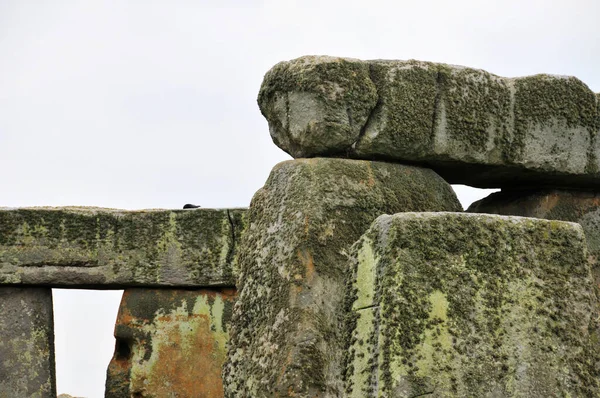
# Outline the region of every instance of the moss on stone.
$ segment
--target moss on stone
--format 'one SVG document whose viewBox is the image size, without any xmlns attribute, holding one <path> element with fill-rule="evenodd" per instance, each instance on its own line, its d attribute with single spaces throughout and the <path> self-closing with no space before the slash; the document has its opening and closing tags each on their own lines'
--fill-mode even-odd
<svg viewBox="0 0 600 398">
<path fill-rule="evenodd" d="M 360 340 L 368 340 L 374 366 L 371 371 L 378 373 L 378 385 L 365 385 L 365 378 L 354 369 L 347 368 L 347 391 L 374 391 L 370 396 L 389 396 L 408 397 L 432 392 L 441 397 L 466 396 L 598 396 L 597 348 L 590 344 L 596 324 L 597 305 L 582 230 L 576 224 L 532 219 L 444 213 L 405 213 L 380 217 L 354 248 L 354 278 L 362 265 L 357 254 L 364 243 L 371 239 L 377 257 L 376 304 L 380 309 L 367 336 L 356 327 L 351 342 L 355 350 Z M 349 295 L 356 298 L 360 285 L 355 283 Z"/>
<path fill-rule="evenodd" d="M 233 286 L 235 282 L 235 248 L 243 230 L 243 210 L 214 210 L 210 209 L 182 210 L 121 211 L 117 210 L 88 208 L 26 208 L 11 210 L 0 210 L 0 283 L 44 284 L 57 286 L 64 285 L 146 286 L 175 285 L 183 286 L 226 285 Z"/>
<path fill-rule="evenodd" d="M 348 250 L 377 215 L 415 209 L 460 211 L 460 206 L 450 186 L 430 170 L 387 163 L 338 159 L 316 158 L 282 162 L 273 169 L 264 187 L 255 194 L 248 213 L 248 225 L 242 241 L 239 257 L 240 274 L 239 297 L 235 307 L 229 361 L 225 368 L 226 395 L 233 397 L 262 397 L 282 395 L 313 396 L 318 395 L 339 396 L 343 391 L 341 366 L 344 330 L 340 328 L 346 309 L 343 302 Z"/>
</svg>

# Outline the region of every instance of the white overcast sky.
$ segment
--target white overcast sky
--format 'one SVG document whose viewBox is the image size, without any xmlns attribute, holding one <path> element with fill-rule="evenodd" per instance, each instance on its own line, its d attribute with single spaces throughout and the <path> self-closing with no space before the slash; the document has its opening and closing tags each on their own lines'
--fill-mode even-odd
<svg viewBox="0 0 600 398">
<path fill-rule="evenodd" d="M 544 73 L 578 76 L 596 92 L 600 91 L 600 0 L 540 1 L 516 0 L 392 1 L 250 1 L 111 1 L 105 0 L 55 1 L 0 0 L 0 206 L 87 205 L 133 209 L 146 208 L 178 208 L 189 202 L 208 207 L 247 206 L 253 193 L 263 184 L 273 165 L 290 157 L 271 143 L 267 125 L 255 102 L 263 74 L 277 62 L 309 54 L 323 54 L 360 58 L 415 59 L 471 66 L 507 77 Z M 120 294 L 77 293 L 55 295 L 59 392 L 95 397 L 102 397 L 105 370 L 113 348 L 112 329 Z M 457 191 L 464 205 L 488 193 L 458 187 Z M 102 319 L 94 319 L 99 312 L 106 314 Z"/>
</svg>

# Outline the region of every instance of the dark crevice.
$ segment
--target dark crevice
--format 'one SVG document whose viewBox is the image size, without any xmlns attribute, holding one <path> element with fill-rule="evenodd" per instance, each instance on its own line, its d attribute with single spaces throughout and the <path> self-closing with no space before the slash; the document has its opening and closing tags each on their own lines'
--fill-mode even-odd
<svg viewBox="0 0 600 398">
<path fill-rule="evenodd" d="M 370 63 L 369 68 L 369 78 L 373 84 L 376 90 L 377 100 L 375 106 L 371 110 L 364 124 L 361 129 L 358 137 L 352 145 L 349 151 L 355 151 L 356 147 L 359 145 L 363 138 L 366 133 L 368 126 L 371 124 L 374 117 L 380 110 L 382 107 L 382 100 L 374 75 L 374 65 Z"/>
<path fill-rule="evenodd" d="M 435 388 L 434 390 L 427 392 L 425 392 L 421 394 L 411 396 L 410 398 L 416 398 L 425 396 L 430 395 L 431 395 L 435 392 Z"/>
<path fill-rule="evenodd" d="M 235 254 L 236 237 L 235 228 L 235 224 L 229 209 L 226 210 L 231 232 L 231 244 L 228 249 L 226 257 L 226 263 L 233 273 L 233 262 Z"/>
<path fill-rule="evenodd" d="M 67 260 L 53 261 L 43 260 L 45 261 L 26 263 L 17 265 L 20 267 L 62 267 L 92 268 L 99 267 L 98 261 L 96 260 L 89 261 L 89 260 L 84 261 L 82 260 Z"/>
<path fill-rule="evenodd" d="M 378 308 L 379 306 L 378 304 L 374 304 L 372 305 L 366 306 L 355 309 L 354 311 L 358 311 L 367 309 Z"/>
</svg>

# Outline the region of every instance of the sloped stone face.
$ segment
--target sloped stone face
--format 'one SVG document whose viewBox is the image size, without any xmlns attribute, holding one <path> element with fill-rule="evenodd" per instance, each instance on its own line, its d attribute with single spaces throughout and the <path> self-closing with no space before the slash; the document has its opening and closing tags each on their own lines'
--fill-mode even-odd
<svg viewBox="0 0 600 398">
<path fill-rule="evenodd" d="M 57 287 L 68 286 L 115 288 L 133 286 L 234 286 L 237 269 L 235 258 L 235 249 L 243 228 L 243 209 L 146 210 L 136 211 L 90 208 L 42 208 L 0 209 L 0 284 L 19 284 L 42 285 Z"/>
<path fill-rule="evenodd" d="M 343 394 L 342 372 L 343 332 L 340 326 L 343 319 L 343 301 L 348 251 L 376 217 L 382 214 L 420 209 L 460 211 L 461 207 L 451 187 L 431 170 L 386 163 L 353 160 L 316 158 L 282 162 L 274 168 L 264 187 L 255 194 L 249 210 L 247 227 L 240 247 L 239 262 L 240 266 L 239 297 L 234 312 L 228 362 L 224 370 L 226 397 L 261 397 L 284 396 L 311 397 L 337 397 Z"/>
<path fill-rule="evenodd" d="M 223 397 L 223 388 L 221 373 L 226 354 L 230 320 L 235 296 L 235 289 L 205 290 L 139 289 L 127 289 L 124 293 L 115 327 L 116 349 L 107 371 L 106 397 L 117 398 L 133 396 L 146 397 Z"/>
<path fill-rule="evenodd" d="M 347 394 L 352 397 L 414 397 L 429 394 L 436 397 L 498 397 L 599 396 L 597 337 L 597 303 L 582 229 L 578 224 L 529 218 L 453 213 L 403 213 L 379 217 L 353 248 L 353 283 L 348 299 L 353 315 L 349 317 L 348 330 L 352 330 L 351 345 L 346 363 Z"/>
<path fill-rule="evenodd" d="M 467 211 L 473 213 L 483 213 L 532 217 L 544 219 L 577 222 L 583 227 L 589 252 L 592 258 L 592 268 L 596 283 L 600 285 L 600 194 L 591 192 L 548 189 L 541 190 L 530 190 L 504 191 L 498 192 L 472 204 Z"/>
<path fill-rule="evenodd" d="M 0 287 L 0 397 L 21 397 L 44 398 L 56 397 L 54 350 L 54 337 L 52 295 L 51 289 L 30 287 L 26 288 Z"/>
<path fill-rule="evenodd" d="M 503 187 L 527 183 L 575 186 L 600 185 L 598 143 L 595 137 L 600 130 L 600 112 L 597 96 L 577 78 L 545 75 L 511 78 L 499 77 L 482 70 L 450 65 L 416 61 L 365 61 L 328 57 L 303 57 L 292 61 L 280 63 L 267 73 L 259 97 L 259 105 L 268 121 L 274 142 L 281 148 L 295 157 L 329 156 L 416 162 L 431 167 L 449 182 L 482 187 Z M 328 123 L 327 134 L 315 135 L 313 126 L 331 118 L 324 117 L 333 106 L 341 114 L 342 110 L 355 108 L 358 101 L 364 104 L 364 111 L 370 111 L 366 117 L 352 118 L 354 127 L 350 130 L 345 123 Z M 327 107 L 316 101 L 310 106 L 294 106 L 289 99 L 295 96 L 316 96 L 329 98 Z M 375 87 L 375 102 L 370 88 Z M 368 69 L 368 74 L 355 72 Z"/>
</svg>

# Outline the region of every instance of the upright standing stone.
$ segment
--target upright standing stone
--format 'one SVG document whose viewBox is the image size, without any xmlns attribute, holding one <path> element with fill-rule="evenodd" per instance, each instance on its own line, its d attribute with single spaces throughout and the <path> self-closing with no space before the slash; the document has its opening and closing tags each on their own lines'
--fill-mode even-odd
<svg viewBox="0 0 600 398">
<path fill-rule="evenodd" d="M 342 305 L 345 287 L 345 277 L 349 248 L 380 214 L 415 210 L 460 211 L 461 207 L 451 187 L 431 170 L 395 164 L 365 161 L 317 158 L 282 162 L 274 168 L 264 187 L 257 192 L 252 201 L 238 259 L 240 268 L 239 297 L 234 310 L 229 358 L 224 371 L 226 396 L 255 398 L 278 396 L 319 397 L 340 397 L 343 391 L 342 374 L 343 331 L 339 328 L 345 311 Z"/>
<path fill-rule="evenodd" d="M 392 397 L 405 398 L 421 396 L 452 397 L 600 397 L 599 359 L 597 341 L 597 303 L 581 227 L 573 223 L 526 218 L 454 213 L 405 213 L 380 217 L 353 248 L 353 287 L 350 291 L 348 302 L 355 316 L 349 318 L 349 330 L 354 330 L 346 367 L 347 393 L 352 397 Z"/>
<path fill-rule="evenodd" d="M 543 189 L 539 190 L 527 190 L 503 191 L 495 193 L 472 204 L 467 211 L 473 213 L 485 213 L 505 215 L 511 215 L 576 222 L 582 225 L 585 235 L 589 251 L 593 261 L 593 271 L 596 282 L 600 286 L 600 193 L 554 189 Z"/>
<path fill-rule="evenodd" d="M 21 397 L 44 398 L 56 397 L 54 350 L 53 305 L 51 288 L 26 288 L 0 287 L 0 397 Z"/>
<path fill-rule="evenodd" d="M 116 344 L 114 357 L 109 364 L 106 385 L 106 398 L 157 396 L 155 397 L 196 397 L 217 398 L 223 396 L 223 385 L 221 376 L 222 366 L 225 361 L 230 319 L 235 295 L 235 289 L 205 290 L 139 289 L 128 289 L 124 292 L 115 329 Z"/>
<path fill-rule="evenodd" d="M 584 83 L 574 77 L 554 76 L 543 74 L 518 78 L 500 77 L 482 70 L 431 62 L 383 60 L 363 61 L 337 57 L 307 56 L 275 65 L 265 76 L 258 100 L 262 112 L 268 121 L 272 138 L 277 145 L 294 157 L 330 156 L 418 163 L 432 168 L 449 182 L 486 188 L 517 186 L 526 183 L 550 186 L 558 182 L 563 186 L 587 187 L 591 185 L 600 186 L 600 141 L 596 138 L 600 132 L 600 109 L 597 96 Z"/>
</svg>

